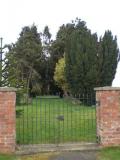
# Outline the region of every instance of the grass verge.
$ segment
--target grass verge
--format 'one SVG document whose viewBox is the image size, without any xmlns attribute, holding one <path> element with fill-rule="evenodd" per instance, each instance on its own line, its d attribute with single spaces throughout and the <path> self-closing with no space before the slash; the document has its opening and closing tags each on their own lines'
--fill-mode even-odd
<svg viewBox="0 0 120 160">
<path fill-rule="evenodd" d="M 54 156 L 58 154 L 59 153 L 41 153 L 43 154 L 30 155 L 26 156 L 16 157 L 12 155 L 0 155 L 0 160 L 48 160 L 49 158 Z M 120 147 L 108 147 L 110 148 L 105 148 L 100 150 L 98 153 L 97 158 L 96 156 L 96 160 L 120 160 Z"/>
<path fill-rule="evenodd" d="M 101 150 L 98 154 L 98 160 L 120 160 L 120 147 L 107 147 L 109 148 L 105 148 Z"/>
<path fill-rule="evenodd" d="M 13 155 L 8 155 L 0 154 L 0 160 L 17 160 L 17 158 Z"/>
</svg>

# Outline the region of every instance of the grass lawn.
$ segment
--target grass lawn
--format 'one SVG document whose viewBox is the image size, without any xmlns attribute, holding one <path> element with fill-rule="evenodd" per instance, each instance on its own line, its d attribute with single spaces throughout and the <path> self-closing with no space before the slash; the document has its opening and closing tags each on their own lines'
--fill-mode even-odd
<svg viewBox="0 0 120 160">
<path fill-rule="evenodd" d="M 98 160 L 120 160 L 120 147 L 112 147 L 110 148 L 106 148 L 101 150 L 98 155 Z"/>
<path fill-rule="evenodd" d="M 83 104 L 76 103 L 76 104 L 69 100 L 57 98 L 56 97 L 50 98 L 52 97 L 44 97 L 40 98 L 33 99 L 32 104 L 27 105 L 17 106 L 17 126 L 16 124 L 17 132 L 17 142 L 21 144 L 32 144 L 58 143 L 73 142 L 86 141 L 95 142 L 96 140 L 96 113 L 95 115 L 96 110 L 95 107 L 87 106 L 83 106 Z"/>
<path fill-rule="evenodd" d="M 18 160 L 14 157 L 16 156 L 10 155 L 0 155 L 0 160 Z"/>
</svg>

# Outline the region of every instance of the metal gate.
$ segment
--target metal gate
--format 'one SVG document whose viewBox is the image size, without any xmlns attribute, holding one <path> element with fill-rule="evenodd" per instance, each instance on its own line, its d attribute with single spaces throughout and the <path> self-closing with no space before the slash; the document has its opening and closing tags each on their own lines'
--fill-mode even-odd
<svg viewBox="0 0 120 160">
<path fill-rule="evenodd" d="M 17 133 L 17 143 L 20 144 L 60 144 L 88 142 L 96 142 L 96 115 L 95 98 L 94 94 L 81 94 L 83 95 L 75 96 L 68 96 L 61 98 L 58 96 L 39 96 L 35 98 L 29 99 L 26 104 L 26 102 L 21 104 L 16 107 L 16 117 L 17 121 L 16 125 Z"/>
</svg>

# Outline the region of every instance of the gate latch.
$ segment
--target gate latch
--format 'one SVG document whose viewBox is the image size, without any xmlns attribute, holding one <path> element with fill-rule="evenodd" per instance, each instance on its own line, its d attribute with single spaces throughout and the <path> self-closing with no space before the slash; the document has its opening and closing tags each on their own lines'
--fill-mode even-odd
<svg viewBox="0 0 120 160">
<path fill-rule="evenodd" d="M 59 121 L 64 121 L 64 115 L 58 115 L 60 116 L 56 117 Z"/>
<path fill-rule="evenodd" d="M 100 105 L 100 101 L 98 101 L 100 100 L 96 101 L 96 106 L 99 107 Z"/>
</svg>

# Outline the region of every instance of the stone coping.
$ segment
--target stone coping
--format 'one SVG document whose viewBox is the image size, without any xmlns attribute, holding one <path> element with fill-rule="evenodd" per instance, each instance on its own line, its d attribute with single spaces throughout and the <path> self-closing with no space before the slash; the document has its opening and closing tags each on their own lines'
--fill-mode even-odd
<svg viewBox="0 0 120 160">
<path fill-rule="evenodd" d="M 16 92 L 18 90 L 16 88 L 12 87 L 0 87 L 0 92 Z"/>
<path fill-rule="evenodd" d="M 120 87 L 116 87 L 106 86 L 104 87 L 98 87 L 93 89 L 96 91 L 116 91 L 116 90 L 120 91 Z"/>
</svg>

